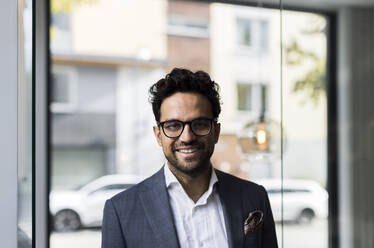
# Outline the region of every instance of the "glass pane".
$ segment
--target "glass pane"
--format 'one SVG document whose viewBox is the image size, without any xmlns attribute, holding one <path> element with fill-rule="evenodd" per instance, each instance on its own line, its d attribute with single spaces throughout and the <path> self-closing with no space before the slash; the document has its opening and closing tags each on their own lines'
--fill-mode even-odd
<svg viewBox="0 0 374 248">
<path fill-rule="evenodd" d="M 18 150 L 18 247 L 25 248 L 32 248 L 32 238 L 33 234 L 32 225 L 33 221 L 32 216 L 33 209 L 32 204 L 32 163 L 33 159 L 32 148 L 32 129 L 33 125 L 32 114 L 33 94 L 32 96 L 33 81 L 32 62 L 33 64 L 32 41 L 33 20 L 32 16 L 33 0 L 27 0 L 23 1 L 19 1 L 19 51 L 18 57 L 19 63 L 18 73 L 19 89 L 19 101 L 18 112 L 19 120 L 18 133 L 19 131 L 18 141 L 19 145 Z"/>
<path fill-rule="evenodd" d="M 326 78 L 327 38 L 326 34 L 327 18 L 317 14 L 298 11 L 289 11 L 285 10 L 282 14 L 283 27 L 282 31 L 283 43 L 283 102 L 283 130 L 284 134 L 283 147 L 283 209 L 282 214 L 284 242 L 284 247 L 311 247 L 328 248 L 328 225 L 327 220 L 328 212 L 327 175 L 327 111 Z"/>
<path fill-rule="evenodd" d="M 211 160 L 216 168 L 242 178 L 258 181 L 271 178 L 277 180 L 276 186 L 280 185 L 281 171 L 281 114 L 280 54 L 280 10 L 259 7 L 194 1 L 161 0 L 105 1 L 71 1 L 66 8 L 52 3 L 51 43 L 53 83 L 57 84 L 59 75 L 68 83 L 63 86 L 53 85 L 55 99 L 69 99 L 69 104 L 62 105 L 62 100 L 51 102 L 52 138 L 52 191 L 50 197 L 50 208 L 55 228 L 51 236 L 51 247 L 100 247 L 100 228 L 103 203 L 113 192 L 102 192 L 98 194 L 86 194 L 85 185 L 108 174 L 125 174 L 144 178 L 156 172 L 162 165 L 165 159 L 155 140 L 152 128 L 155 124 L 151 106 L 148 101 L 148 88 L 175 67 L 184 67 L 193 71 L 204 70 L 221 86 L 222 110 L 219 120 L 221 124 L 221 136 Z M 268 139 L 264 144 L 252 143 L 251 130 L 260 126 L 266 128 L 263 138 Z M 77 197 L 78 206 L 67 200 Z M 279 7 L 279 1 L 274 1 L 273 7 Z M 80 212 L 79 207 L 90 210 Z M 273 201 L 281 203 L 279 197 Z M 282 230 L 278 224 L 278 234 Z"/>
<path fill-rule="evenodd" d="M 176 66 L 206 70 L 221 87 L 223 109 L 221 117 L 222 133 L 214 154 L 213 163 L 218 168 L 243 178 L 261 183 L 267 189 L 276 221 L 279 247 L 327 247 L 328 234 L 334 244 L 339 240 L 341 247 L 373 247 L 373 201 L 371 196 L 373 153 L 373 113 L 372 108 L 373 36 L 372 31 L 374 11 L 371 1 L 307 1 L 282 0 L 283 5 L 300 11 L 279 10 L 279 1 L 234 1 L 253 5 L 253 7 L 201 1 L 150 0 L 123 1 L 117 0 L 72 0 L 59 4 L 59 0 L 52 0 L 51 46 L 53 67 L 52 73 L 55 80 L 62 74 L 66 84 L 52 86 L 55 101 L 51 103 L 52 137 L 52 175 L 51 212 L 55 221 L 63 201 L 53 193 L 64 191 L 69 197 L 90 186 L 89 182 L 108 174 L 133 174 L 145 177 L 156 171 L 165 160 L 153 138 L 152 127 L 154 122 L 147 98 L 148 87 Z M 103 205 L 90 215 L 97 218 L 84 222 L 78 212 L 65 212 L 60 217 L 60 224 L 81 221 L 79 230 L 52 233 L 50 247 L 100 247 L 100 230 L 90 226 L 101 226 L 98 217 Z M 19 195 L 20 199 L 19 225 L 30 238 L 32 233 L 30 222 L 31 210 L 29 160 L 20 161 Z M 335 203 L 329 225 L 332 232 L 328 233 L 327 198 Z M 25 21 L 31 14 L 29 1 L 25 1 Z M 27 155 L 30 136 L 24 135 L 24 142 Z M 333 14 L 325 16 L 313 13 L 314 9 Z M 25 49 L 25 70 L 27 75 L 27 55 L 32 49 Z M 331 55 L 331 64 L 327 70 L 327 54 Z M 333 191 L 328 196 L 325 190 L 328 185 Z M 330 38 L 332 43 L 328 51 L 327 42 Z M 23 99 L 29 103 L 30 97 L 25 95 Z M 20 127 L 26 132 L 30 125 Z M 32 106 L 25 104 L 25 110 Z"/>
</svg>

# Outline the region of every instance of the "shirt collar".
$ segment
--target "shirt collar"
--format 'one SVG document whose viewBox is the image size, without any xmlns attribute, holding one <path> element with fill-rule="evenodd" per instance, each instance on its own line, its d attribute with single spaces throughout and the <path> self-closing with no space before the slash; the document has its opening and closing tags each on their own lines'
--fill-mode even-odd
<svg viewBox="0 0 374 248">
<path fill-rule="evenodd" d="M 179 184 L 179 182 L 172 172 L 170 170 L 166 162 L 164 165 L 164 170 L 166 186 L 168 188 L 173 184 Z"/>
<path fill-rule="evenodd" d="M 217 175 L 216 174 L 214 168 L 212 168 L 211 173 L 211 175 L 208 189 L 199 200 L 199 203 L 201 199 L 204 202 L 206 202 L 207 198 L 213 193 L 215 192 L 215 185 L 218 181 Z M 170 170 L 166 162 L 164 165 L 164 170 L 166 187 L 169 188 L 173 185 L 177 185 L 181 187 L 182 188 L 181 184 L 180 183 L 173 173 Z"/>
</svg>

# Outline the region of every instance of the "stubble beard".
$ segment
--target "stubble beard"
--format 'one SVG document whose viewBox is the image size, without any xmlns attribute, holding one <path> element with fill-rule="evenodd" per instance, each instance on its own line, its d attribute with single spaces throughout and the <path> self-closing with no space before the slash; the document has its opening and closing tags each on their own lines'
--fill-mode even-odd
<svg viewBox="0 0 374 248">
<path fill-rule="evenodd" d="M 173 148 L 171 153 L 169 156 L 164 153 L 167 160 L 174 169 L 179 172 L 183 174 L 187 175 L 191 177 L 195 177 L 201 174 L 205 171 L 209 169 L 211 165 L 210 163 L 210 159 L 212 155 L 214 150 L 214 146 L 210 147 L 206 150 L 206 146 L 203 144 L 198 144 L 199 148 L 202 152 L 202 154 L 196 158 L 190 159 L 186 159 L 182 162 L 176 155 L 176 151 L 174 147 Z"/>
</svg>

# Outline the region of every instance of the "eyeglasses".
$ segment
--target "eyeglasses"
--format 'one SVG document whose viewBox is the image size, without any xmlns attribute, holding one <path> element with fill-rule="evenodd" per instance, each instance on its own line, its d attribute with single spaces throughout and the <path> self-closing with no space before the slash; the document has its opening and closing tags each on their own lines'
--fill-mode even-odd
<svg viewBox="0 0 374 248">
<path fill-rule="evenodd" d="M 183 132 L 185 126 L 187 123 L 190 127 L 193 134 L 197 136 L 205 136 L 210 134 L 212 127 L 213 122 L 217 122 L 217 119 L 213 119 L 202 117 L 198 118 L 185 122 L 178 120 L 170 120 L 162 122 L 157 122 L 158 126 L 161 126 L 162 130 L 165 135 L 166 136 L 170 138 L 176 138 L 180 136 Z"/>
</svg>

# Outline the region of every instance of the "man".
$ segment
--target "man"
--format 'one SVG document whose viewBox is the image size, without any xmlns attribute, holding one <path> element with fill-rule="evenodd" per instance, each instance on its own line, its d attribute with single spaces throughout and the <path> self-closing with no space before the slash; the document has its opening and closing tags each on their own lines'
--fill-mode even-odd
<svg viewBox="0 0 374 248">
<path fill-rule="evenodd" d="M 102 230 L 102 248 L 157 247 L 161 248 L 176 247 L 194 247 L 229 248 L 247 247 L 276 248 L 277 244 L 274 221 L 266 191 L 262 186 L 243 180 L 214 169 L 210 161 L 220 133 L 220 125 L 217 121 L 220 111 L 219 87 L 205 72 L 199 71 L 194 73 L 188 70 L 176 68 L 150 88 L 150 99 L 157 124 L 153 129 L 158 143 L 162 148 L 167 161 L 161 170 L 141 183 L 115 196 L 106 202 Z"/>
</svg>

